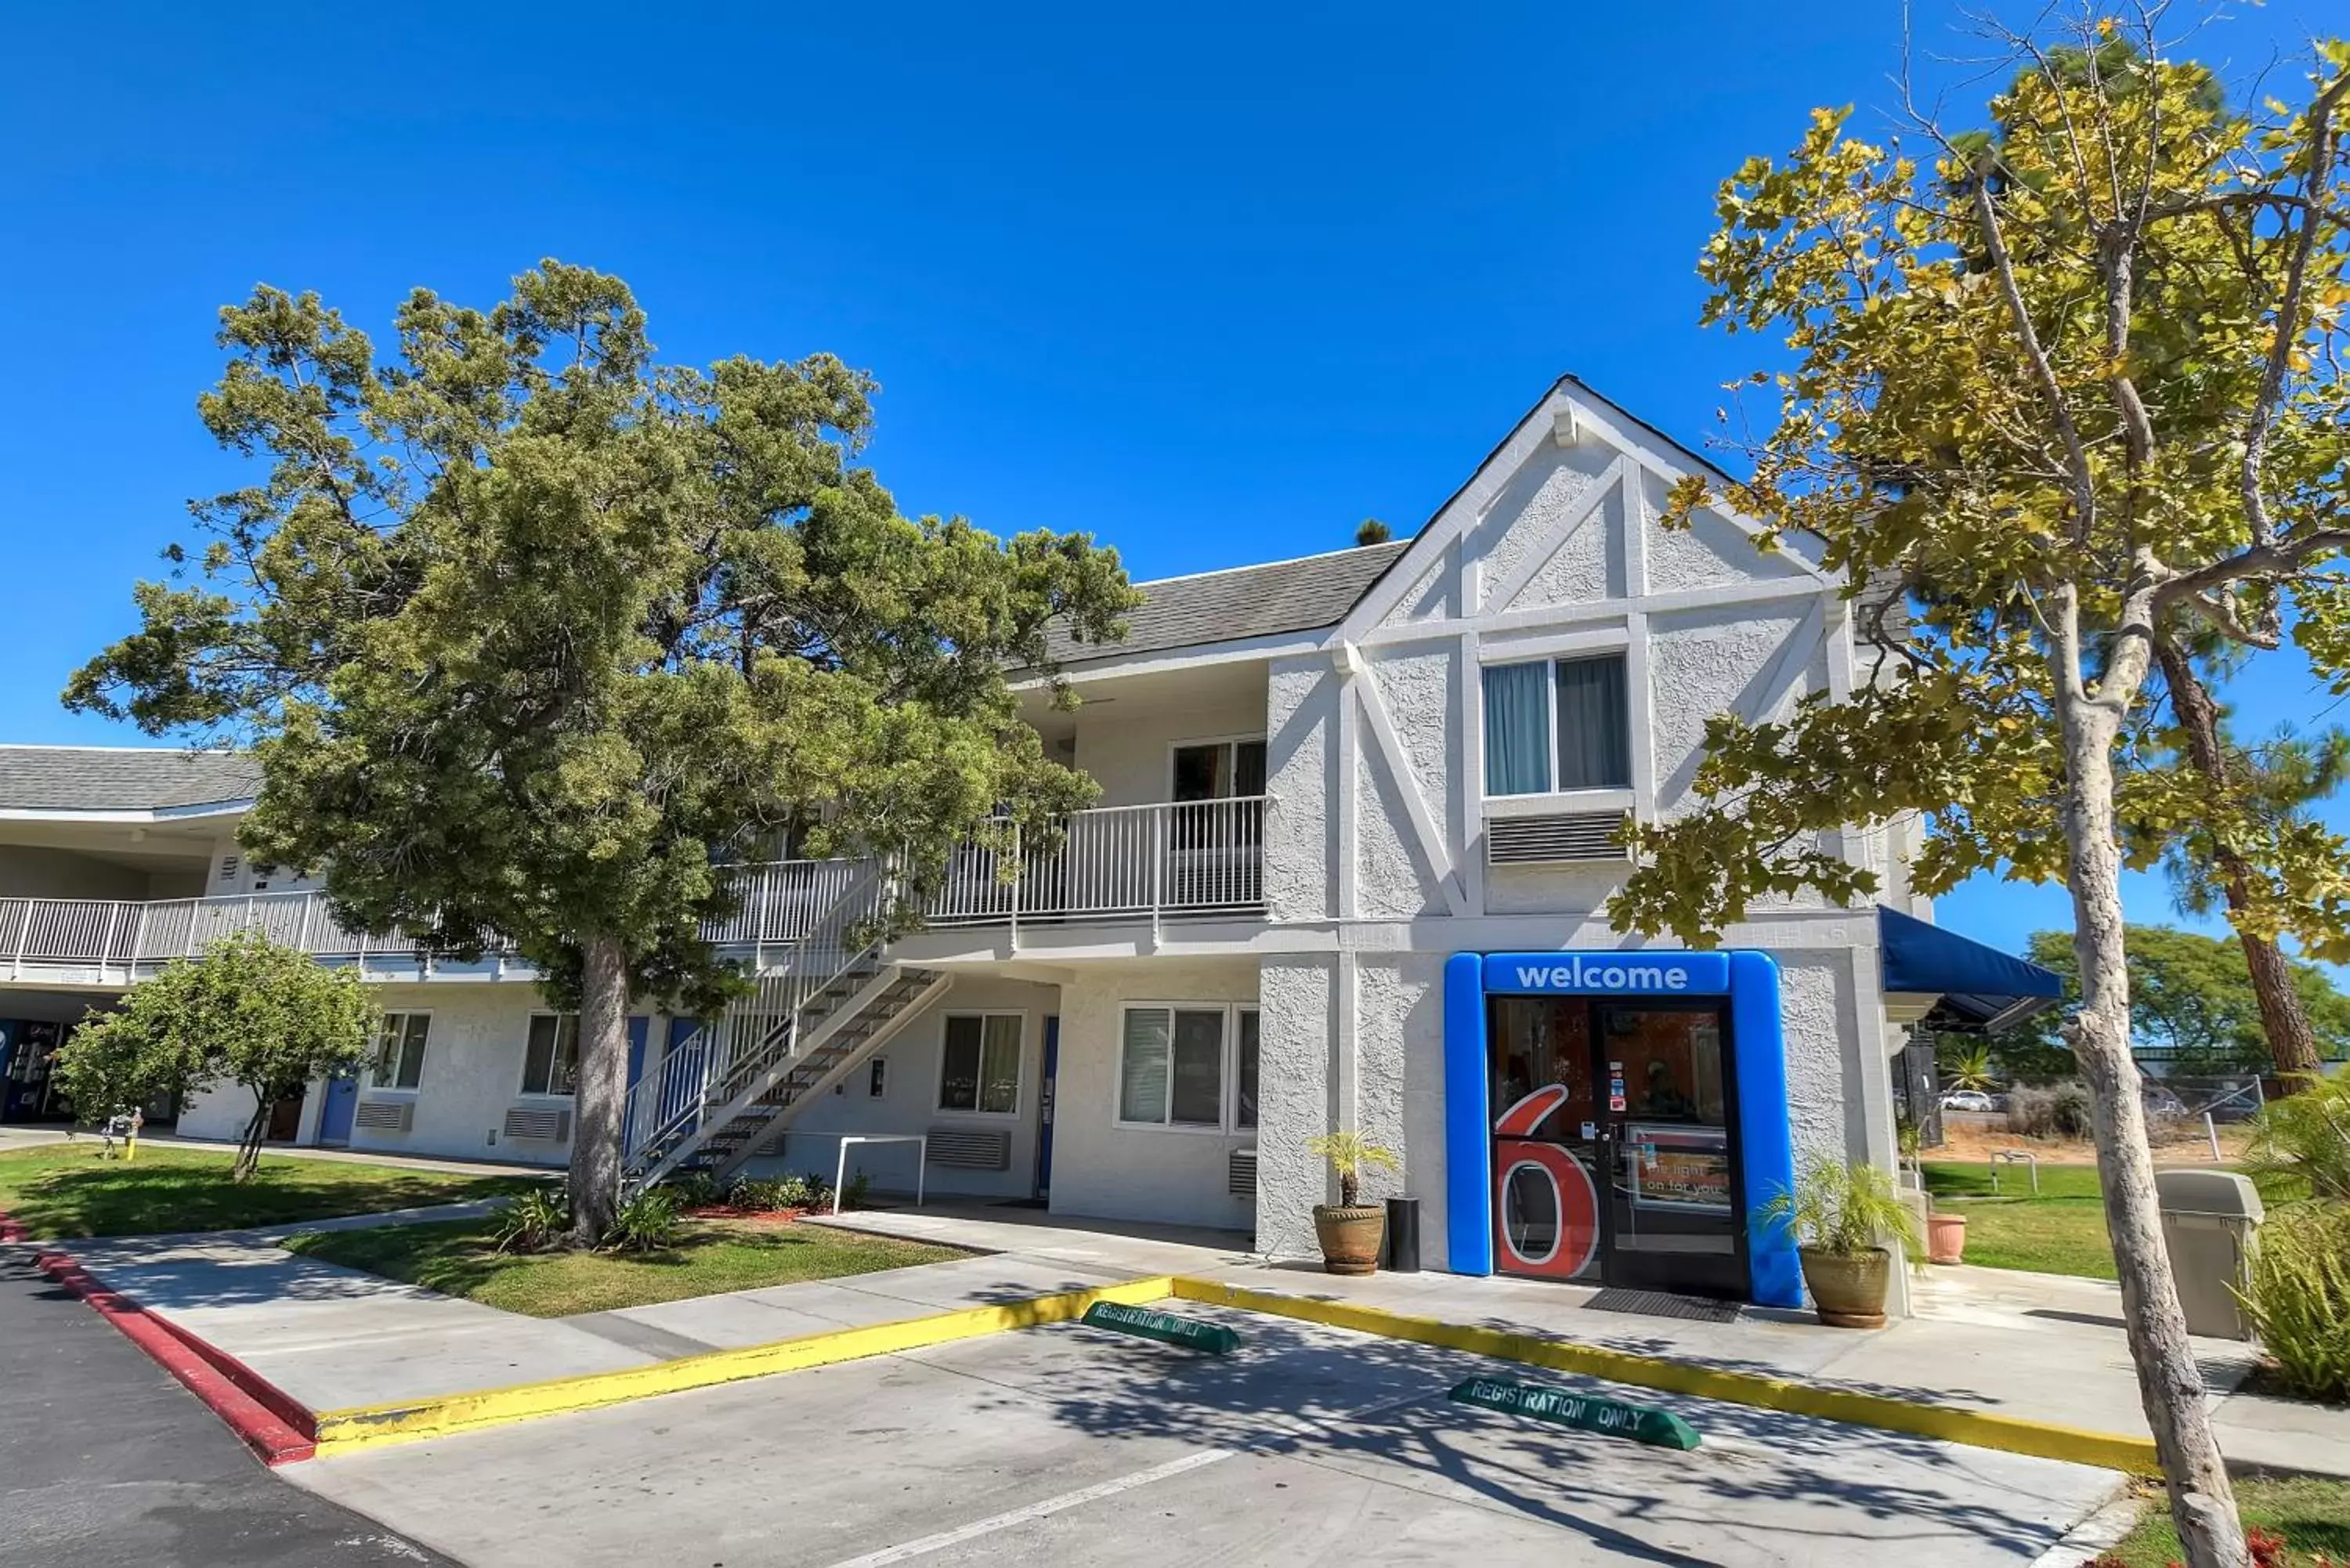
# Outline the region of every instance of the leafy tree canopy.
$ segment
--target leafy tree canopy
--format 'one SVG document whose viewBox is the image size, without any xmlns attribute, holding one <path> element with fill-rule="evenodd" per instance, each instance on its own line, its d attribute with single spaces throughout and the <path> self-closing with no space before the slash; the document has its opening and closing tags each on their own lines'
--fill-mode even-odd
<svg viewBox="0 0 2350 1568">
<path fill-rule="evenodd" d="M 2337 364 L 2350 285 L 2338 147 L 2350 46 L 2325 45 L 2304 102 L 2238 109 L 2203 66 L 2147 57 L 2105 23 L 2098 47 L 2010 40 L 2024 67 L 1988 108 L 1991 130 L 1950 132 L 1919 117 L 1927 157 L 1846 135 L 1847 113 L 1822 110 L 1787 160 L 1752 159 L 1721 192 L 1721 230 L 1703 255 L 1711 323 L 1784 336 L 1794 368 L 1753 375 L 1780 410 L 1745 483 L 1684 483 L 1668 522 L 1723 504 L 1764 522 L 1773 542 L 1805 537 L 1849 580 L 1868 659 L 1849 696 L 1813 695 L 1784 719 L 1711 721 L 1698 786 L 1715 806 L 1637 833 L 1647 863 L 1616 903 L 1619 920 L 1701 941 L 1762 900 L 1814 888 L 1848 902 L 1875 891 L 1877 877 L 1822 832 L 1915 814 L 1929 827 L 1916 885 L 1936 893 L 1986 869 L 2038 881 L 2068 875 L 2064 815 L 2072 777 L 2058 709 L 2067 683 L 2112 712 L 2116 809 L 2134 866 L 2153 867 L 2176 845 L 2234 844 L 2261 873 L 2237 923 L 2326 957 L 2350 956 L 2350 843 L 2258 791 L 2220 799 L 2182 764 L 2175 730 L 2137 696 L 2155 628 L 2188 641 L 2210 632 L 2235 654 L 2295 635 L 2324 678 L 2350 691 L 2350 576 L 2342 570 L 2350 389 Z"/>
<path fill-rule="evenodd" d="M 259 933 L 246 932 L 215 940 L 200 956 L 176 960 L 154 978 L 131 989 L 116 1010 L 84 1023 L 59 1054 L 56 1070 L 62 1085 L 82 1115 L 93 1120 L 163 1097 L 184 1097 L 227 1083 L 253 1095 L 255 1106 L 240 1145 L 233 1177 L 241 1181 L 253 1176 L 273 1103 L 303 1093 L 312 1081 L 353 1073 L 365 1056 L 380 1014 L 365 983 L 354 971 L 325 969 L 303 951 L 273 944 Z"/>
<path fill-rule="evenodd" d="M 2236 942 L 2164 926 L 2131 925 L 2126 929 L 2134 1043 L 2142 1050 L 2164 1053 L 2190 1073 L 2259 1070 L 2271 1066 L 2269 1047 L 2243 949 Z M 2067 992 L 2061 1008 L 2040 1013 L 2012 1046 L 2003 1039 L 1997 1046 L 2002 1059 L 2022 1067 L 2034 1061 L 2015 1049 L 2041 1053 L 2036 1064 L 2069 1076 L 2072 1055 L 2063 1035 L 2064 1016 L 2078 1004 L 2080 991 L 2072 932 L 2041 931 L 2030 940 L 2031 959 L 2064 976 Z M 2322 1048 L 2334 1059 L 2350 1054 L 2350 1001 L 2317 964 L 2292 962 L 2293 980 Z"/>
<path fill-rule="evenodd" d="M 697 933 L 734 902 L 723 864 L 764 854 L 780 829 L 798 829 L 808 853 L 896 856 L 908 909 L 937 881 L 959 839 L 1040 832 L 1092 797 L 1091 782 L 1046 758 L 1010 686 L 1014 671 L 1053 680 L 1045 627 L 1056 618 L 1080 640 L 1115 639 L 1134 597 L 1114 555 L 1083 535 L 1034 532 L 1000 541 L 960 518 L 904 518 L 859 455 L 871 424 L 872 379 L 826 355 L 786 363 L 733 358 L 702 369 L 656 362 L 639 305 L 619 279 L 548 260 L 486 311 L 416 291 L 398 309 L 390 357 L 315 296 L 264 287 L 221 316 L 227 369 L 199 407 L 218 441 L 261 466 L 255 483 L 192 505 L 203 546 L 171 552 L 181 572 L 136 589 L 141 626 L 77 673 L 64 700 L 160 732 L 224 732 L 255 743 L 266 783 L 240 835 L 256 857 L 321 871 L 339 917 L 366 929 L 402 929 L 441 950 L 470 955 L 503 936 L 581 1000 L 583 1054 L 572 1197 L 583 1232 L 608 1220 L 616 1185 L 622 1023 L 630 990 L 706 1009 L 730 980 Z"/>
</svg>

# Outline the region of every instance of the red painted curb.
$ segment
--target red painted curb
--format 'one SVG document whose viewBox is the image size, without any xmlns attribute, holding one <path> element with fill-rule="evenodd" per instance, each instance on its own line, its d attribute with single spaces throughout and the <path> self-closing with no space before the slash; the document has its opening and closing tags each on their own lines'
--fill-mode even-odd
<svg viewBox="0 0 2350 1568">
<path fill-rule="evenodd" d="M 310 1412 L 238 1360 L 98 1282 L 68 1253 L 47 1251 L 37 1255 L 36 1264 L 64 1288 L 88 1303 L 208 1406 L 265 1463 L 273 1466 L 311 1458 L 315 1451 L 315 1422 Z"/>
</svg>

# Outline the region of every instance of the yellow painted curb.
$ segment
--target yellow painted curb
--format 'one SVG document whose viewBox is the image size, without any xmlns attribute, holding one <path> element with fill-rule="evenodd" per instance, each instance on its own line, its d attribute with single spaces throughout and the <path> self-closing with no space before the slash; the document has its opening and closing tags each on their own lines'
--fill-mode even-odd
<svg viewBox="0 0 2350 1568">
<path fill-rule="evenodd" d="M 407 1401 L 321 1412 L 317 1415 L 317 1456 L 326 1458 L 380 1444 L 411 1441 L 801 1369 L 910 1350 L 1017 1328 L 1076 1320 L 1097 1302 L 1135 1305 L 1165 1299 L 1173 1293 L 1173 1280 L 1159 1275 L 1097 1288 L 795 1337 L 619 1370 Z"/>
<path fill-rule="evenodd" d="M 1998 1414 L 1941 1406 L 1700 1366 L 1479 1326 L 1458 1324 L 1341 1302 L 1271 1293 L 1179 1275 L 1170 1293 L 1178 1299 L 1228 1306 L 1644 1387 L 2147 1476 L 2159 1474 L 2152 1440 Z"/>
</svg>

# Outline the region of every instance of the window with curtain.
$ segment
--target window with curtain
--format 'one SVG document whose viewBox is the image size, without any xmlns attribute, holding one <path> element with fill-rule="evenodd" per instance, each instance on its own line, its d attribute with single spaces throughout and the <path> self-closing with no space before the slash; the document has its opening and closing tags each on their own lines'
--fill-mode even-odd
<svg viewBox="0 0 2350 1568">
<path fill-rule="evenodd" d="M 1602 656 L 1488 666 L 1483 669 L 1485 793 L 1489 795 L 1515 795 L 1572 790 L 1631 787 L 1627 664 L 1621 653 Z"/>
<path fill-rule="evenodd" d="M 938 1109 L 1010 1116 L 1018 1110 L 1021 1056 L 1022 1018 L 1017 1014 L 955 1014 L 946 1017 Z"/>
<path fill-rule="evenodd" d="M 383 1015 L 378 1037 L 378 1049 L 371 1075 L 373 1087 L 411 1089 L 419 1087 L 431 1016 L 423 1012 L 389 1012 Z"/>
<path fill-rule="evenodd" d="M 1232 1106 L 1233 1125 L 1253 1125 L 1255 1068 L 1255 1012 L 1249 1011 L 1240 1030 L 1227 1029 L 1233 1009 L 1222 1004 L 1196 1007 L 1135 1007 L 1125 1010 L 1122 1029 L 1118 1120 L 1150 1126 L 1221 1129 L 1227 1127 L 1226 1085 L 1238 1075 L 1245 1086 L 1247 1124 L 1241 1123 L 1242 1106 Z M 1228 1051 L 1236 1033 L 1243 1047 L 1237 1064 L 1228 1061 Z"/>
<path fill-rule="evenodd" d="M 522 1085 L 522 1093 L 567 1096 L 575 1094 L 577 1073 L 577 1013 L 534 1013 L 530 1019 Z"/>
</svg>

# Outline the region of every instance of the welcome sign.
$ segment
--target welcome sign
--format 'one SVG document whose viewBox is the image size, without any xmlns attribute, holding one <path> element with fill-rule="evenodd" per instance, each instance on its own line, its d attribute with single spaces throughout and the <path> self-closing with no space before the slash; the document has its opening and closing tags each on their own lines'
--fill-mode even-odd
<svg viewBox="0 0 2350 1568">
<path fill-rule="evenodd" d="M 1488 954 L 1483 959 L 1483 989 L 1488 994 L 1675 995 L 1721 995 L 1730 991 L 1730 954 L 1715 951 L 1616 950 L 1602 951 Z"/>
</svg>

